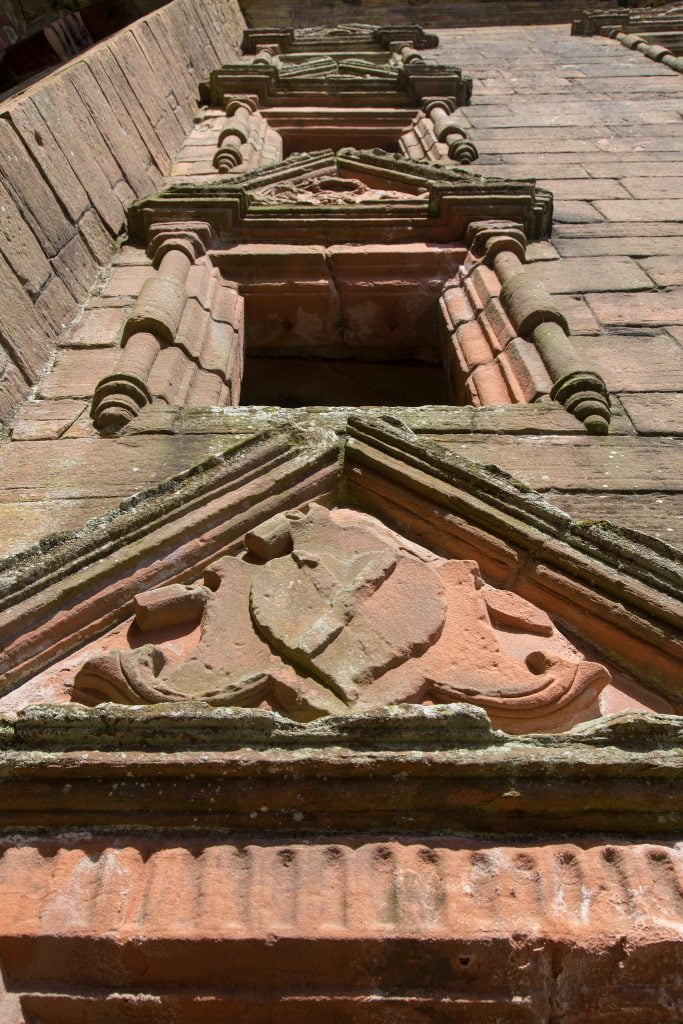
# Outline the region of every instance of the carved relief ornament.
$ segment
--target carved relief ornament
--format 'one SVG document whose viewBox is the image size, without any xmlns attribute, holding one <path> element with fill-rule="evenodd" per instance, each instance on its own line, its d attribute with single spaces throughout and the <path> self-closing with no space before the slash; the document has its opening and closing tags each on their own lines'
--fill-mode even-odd
<svg viewBox="0 0 683 1024">
<path fill-rule="evenodd" d="M 496 722 L 518 728 L 592 700 L 611 677 L 603 666 L 574 658 L 544 613 L 518 596 L 483 585 L 475 561 L 442 559 L 406 541 L 369 516 L 348 510 L 330 511 L 313 503 L 307 512 L 280 513 L 247 535 L 245 556 L 221 558 L 208 569 L 202 586 L 172 585 L 137 596 L 135 621 L 141 631 L 201 622 L 200 640 L 181 662 L 174 662 L 160 646 L 147 644 L 127 652 L 113 651 L 89 659 L 76 676 L 73 699 L 90 705 L 106 700 L 132 704 L 201 700 L 214 705 L 267 706 L 300 721 L 395 704 L 470 702 L 486 709 Z"/>
</svg>

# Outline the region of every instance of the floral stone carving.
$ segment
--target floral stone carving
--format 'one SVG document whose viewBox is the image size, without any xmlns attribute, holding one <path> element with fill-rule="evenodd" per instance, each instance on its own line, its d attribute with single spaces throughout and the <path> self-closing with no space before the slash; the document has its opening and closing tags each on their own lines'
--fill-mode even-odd
<svg viewBox="0 0 683 1024">
<path fill-rule="evenodd" d="M 590 705 L 611 676 L 603 666 L 585 661 L 556 631 L 546 614 L 516 595 L 483 585 L 475 561 L 445 560 L 401 538 L 372 517 L 345 509 L 331 511 L 312 503 L 307 512 L 295 511 L 277 515 L 245 537 L 246 555 L 222 558 L 207 569 L 203 586 L 172 585 L 138 595 L 135 622 L 142 632 L 201 621 L 200 638 L 185 660 L 175 664 L 161 646 L 148 644 L 129 651 L 111 651 L 86 661 L 76 677 L 72 699 L 90 704 L 108 700 L 133 704 L 201 700 L 215 705 L 266 706 L 300 721 L 394 704 L 468 702 L 484 707 L 496 722 L 518 730 L 527 722 L 555 728 Z"/>
</svg>

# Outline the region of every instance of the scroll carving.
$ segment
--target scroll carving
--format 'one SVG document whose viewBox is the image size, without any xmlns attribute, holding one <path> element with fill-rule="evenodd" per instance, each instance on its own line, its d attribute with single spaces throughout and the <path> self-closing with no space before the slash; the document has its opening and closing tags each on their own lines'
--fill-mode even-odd
<svg viewBox="0 0 683 1024">
<path fill-rule="evenodd" d="M 246 555 L 221 559 L 208 569 L 202 586 L 171 585 L 137 597 L 135 622 L 143 632 L 184 623 L 201 623 L 199 641 L 183 661 L 174 663 L 160 645 L 146 644 L 134 650 L 109 652 L 89 659 L 76 676 L 73 700 L 91 704 L 107 700 L 135 704 L 196 700 L 224 706 L 268 706 L 300 721 L 401 703 L 445 703 L 464 701 L 484 707 L 497 723 L 515 728 L 556 720 L 566 709 L 589 703 L 610 678 L 606 668 L 572 656 L 545 613 L 514 594 L 484 586 L 475 561 L 442 559 L 404 540 L 371 517 L 347 510 L 330 511 L 313 503 L 308 511 L 279 514 L 245 537 Z"/>
</svg>

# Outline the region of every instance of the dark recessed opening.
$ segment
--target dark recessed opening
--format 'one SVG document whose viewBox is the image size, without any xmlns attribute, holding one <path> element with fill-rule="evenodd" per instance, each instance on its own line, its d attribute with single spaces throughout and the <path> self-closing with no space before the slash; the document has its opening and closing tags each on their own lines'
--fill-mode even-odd
<svg viewBox="0 0 683 1024">
<path fill-rule="evenodd" d="M 414 360 L 374 362 L 352 359 L 301 358 L 246 355 L 240 405 L 270 405 L 288 408 L 307 406 L 414 406 L 434 404 L 447 404 L 453 400 L 449 397 L 446 375 L 441 365 Z"/>
<path fill-rule="evenodd" d="M 239 404 L 243 406 L 262 405 L 289 408 L 312 406 L 334 407 L 455 405 L 464 399 L 450 345 L 443 330 L 444 318 L 440 303 L 445 281 L 452 280 L 461 266 L 462 250 L 452 245 L 409 243 L 390 245 L 340 244 L 327 246 L 279 246 L 274 252 L 266 249 L 230 253 L 229 270 L 240 283 L 244 297 L 244 366 Z M 357 188 L 358 182 L 331 176 L 318 180 L 325 195 Z"/>
</svg>

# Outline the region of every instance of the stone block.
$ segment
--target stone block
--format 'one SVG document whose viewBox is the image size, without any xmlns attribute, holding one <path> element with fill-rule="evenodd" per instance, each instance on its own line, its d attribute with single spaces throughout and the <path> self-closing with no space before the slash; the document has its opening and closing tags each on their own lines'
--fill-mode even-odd
<svg viewBox="0 0 683 1024">
<path fill-rule="evenodd" d="M 671 199 L 683 199 L 683 180 L 680 176 L 668 177 L 657 177 L 653 181 L 650 175 L 646 177 L 623 177 L 622 183 L 635 199 L 651 200 L 656 198 Z"/>
<path fill-rule="evenodd" d="M 54 367 L 46 379 L 40 384 L 38 392 L 40 397 L 46 399 L 77 398 L 91 398 L 96 386 L 101 378 L 112 371 L 120 353 L 115 349 L 64 349 L 59 353 Z"/>
<path fill-rule="evenodd" d="M 683 325 L 683 288 L 675 288 L 670 291 L 643 292 L 614 295 L 607 293 L 588 294 L 586 298 L 591 309 L 600 323 L 607 328 L 618 328 L 623 326 L 644 327 L 653 327 L 673 325 Z"/>
<path fill-rule="evenodd" d="M 148 262 L 144 266 L 115 266 L 110 277 L 101 294 L 106 297 L 126 297 L 137 296 L 144 283 L 155 276 L 155 269 Z"/>
<path fill-rule="evenodd" d="M 603 335 L 595 338 L 576 336 L 572 337 L 572 344 L 582 360 L 601 375 L 610 390 L 616 392 L 663 392 L 683 390 L 683 361 L 681 357 L 681 348 L 666 334 L 654 335 Z"/>
<path fill-rule="evenodd" d="M 4 184 L 0 181 L 0 248 L 17 276 L 31 296 L 35 297 L 46 283 L 52 272 L 51 266 L 41 246 L 29 226 L 22 212 L 17 206 Z"/>
<path fill-rule="evenodd" d="M 590 203 L 585 201 L 576 201 L 563 200 L 556 202 L 554 209 L 554 219 L 556 223 L 574 223 L 585 224 L 599 222 L 605 219 L 603 214 Z"/>
<path fill-rule="evenodd" d="M 126 318 L 127 307 L 122 306 L 106 307 L 86 308 L 82 314 L 61 339 L 61 343 L 64 347 L 75 348 L 110 347 L 116 343 Z"/>
<path fill-rule="evenodd" d="M 533 488 L 542 492 L 552 490 L 574 492 L 594 491 L 611 493 L 615 504 L 614 494 L 647 492 L 657 489 L 672 492 L 683 492 L 683 447 L 677 439 L 665 440 L 661 438 L 620 436 L 592 437 L 582 434 L 575 437 L 498 437 L 462 434 L 452 445 L 453 450 L 479 462 L 494 463 Z M 446 448 L 452 443 L 443 441 Z"/>
<path fill-rule="evenodd" d="M 639 434 L 683 435 L 683 390 L 675 393 L 633 394 L 624 395 L 622 399 L 623 406 Z"/>
<path fill-rule="evenodd" d="M 24 404 L 15 418 L 12 427 L 12 436 L 14 440 L 28 440 L 55 439 L 61 436 L 81 414 L 86 407 L 84 402 L 66 399 L 61 401 L 31 401 Z"/>
<path fill-rule="evenodd" d="M 566 201 L 608 199 L 629 199 L 629 194 L 620 183 L 611 178 L 580 178 L 574 180 L 540 179 L 538 184 L 552 191 L 556 201 Z"/>
<path fill-rule="evenodd" d="M 81 302 L 87 294 L 93 283 L 93 262 L 92 253 L 80 235 L 76 234 L 51 261 L 52 265 L 56 274 L 68 289 L 77 303 Z"/>
<path fill-rule="evenodd" d="M 676 240 L 679 244 L 678 248 L 680 253 L 678 257 L 674 255 L 668 256 L 656 256 L 641 260 L 640 264 L 656 285 L 662 287 L 683 286 L 683 259 L 679 258 L 683 255 L 683 236 Z"/>
<path fill-rule="evenodd" d="M 49 357 L 54 334 L 40 310 L 36 309 L 13 270 L 0 255 L 0 334 L 4 346 L 9 352 L 14 362 L 28 381 L 34 382 Z"/>
<path fill-rule="evenodd" d="M 554 262 L 546 262 L 530 267 L 530 271 L 546 286 L 551 293 L 583 293 L 599 291 L 612 292 L 646 289 L 651 287 L 651 280 L 640 268 L 636 262 L 626 257 L 620 258 L 591 258 L 567 258 Z"/>
<path fill-rule="evenodd" d="M 601 216 L 612 221 L 619 221 L 642 222 L 665 220 L 679 222 L 683 221 L 683 202 L 679 199 L 653 199 L 641 200 L 637 199 L 623 200 L 597 200 L 594 205 Z"/>
<path fill-rule="evenodd" d="M 37 108 L 30 92 L 25 93 L 8 102 L 7 117 L 56 196 L 58 196 L 72 222 L 78 220 L 89 207 L 89 197 L 56 139 L 50 126 Z"/>
<path fill-rule="evenodd" d="M 74 297 L 63 282 L 58 276 L 53 276 L 36 301 L 35 306 L 36 311 L 42 315 L 54 334 L 57 337 L 69 324 L 77 311 L 77 303 Z"/>
<path fill-rule="evenodd" d="M 61 206 L 57 197 L 45 180 L 10 123 L 0 118 L 0 150 L 3 154 L 0 178 L 36 237 L 47 257 L 55 255 L 75 234 L 75 228 Z"/>
</svg>

